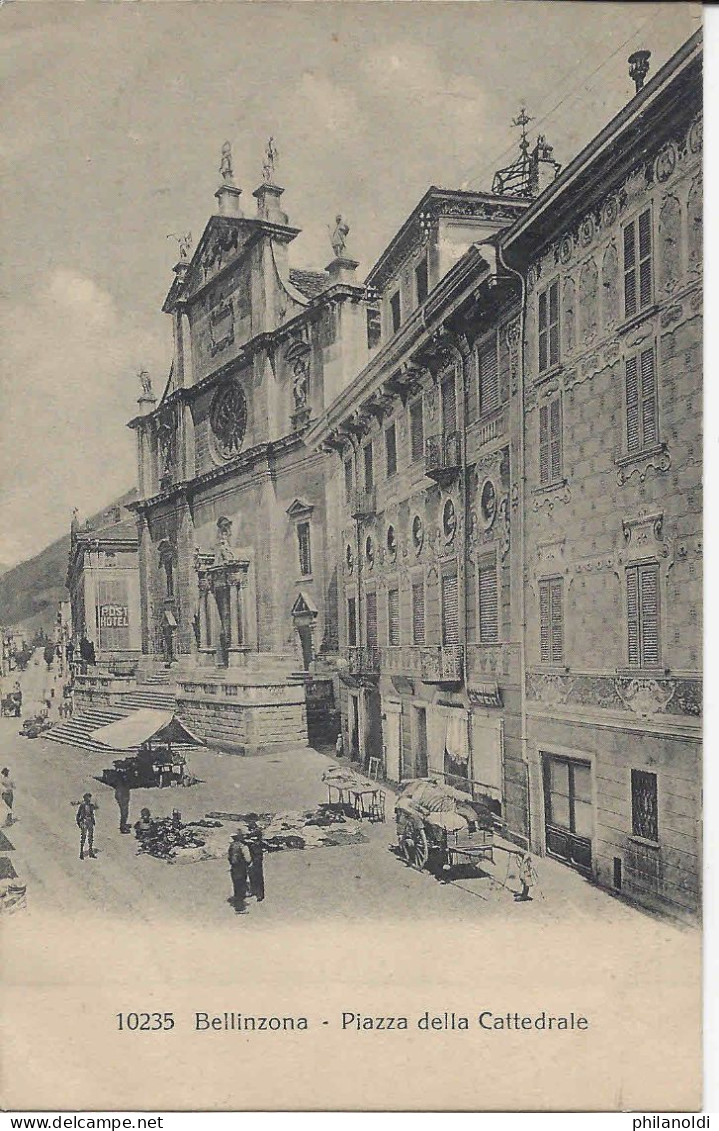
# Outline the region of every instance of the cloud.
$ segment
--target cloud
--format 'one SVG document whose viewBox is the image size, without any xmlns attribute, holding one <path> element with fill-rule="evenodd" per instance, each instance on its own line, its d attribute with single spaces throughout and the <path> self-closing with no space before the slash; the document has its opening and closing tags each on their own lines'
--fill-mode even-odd
<svg viewBox="0 0 719 1131">
<path fill-rule="evenodd" d="M 1 371 L 3 414 L 0 423 L 0 467 L 2 526 L 5 533 L 5 557 L 22 557 L 36 552 L 65 529 L 73 505 L 92 512 L 136 481 L 134 438 L 125 423 L 134 414 L 139 387 L 134 376 L 143 364 L 160 378 L 155 383 L 161 388 L 167 369 L 167 347 L 160 336 L 138 326 L 118 309 L 111 295 L 92 278 L 62 266 L 51 273 L 37 289 L 22 299 L 6 304 L 0 313 L 0 332 L 4 344 Z"/>
</svg>

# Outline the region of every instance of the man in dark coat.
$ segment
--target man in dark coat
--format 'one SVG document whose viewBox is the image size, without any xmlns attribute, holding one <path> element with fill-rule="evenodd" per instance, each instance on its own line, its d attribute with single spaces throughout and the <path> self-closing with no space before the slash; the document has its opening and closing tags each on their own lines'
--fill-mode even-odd
<svg viewBox="0 0 719 1131">
<path fill-rule="evenodd" d="M 119 772 L 115 777 L 114 782 L 114 794 L 119 810 L 120 821 L 119 828 L 121 833 L 127 834 L 131 831 L 129 823 L 130 790 L 125 775 Z"/>
<path fill-rule="evenodd" d="M 80 850 L 80 860 L 84 859 L 84 849 L 87 841 L 90 857 L 95 859 L 96 855 L 93 845 L 95 822 L 95 813 L 98 807 L 92 800 L 91 792 L 83 795 L 83 801 L 79 804 L 76 816 L 76 822 L 81 833 Z"/>
<path fill-rule="evenodd" d="M 237 914 L 247 913 L 246 905 L 248 870 L 253 860 L 247 845 L 244 840 L 245 830 L 238 830 L 231 840 L 228 852 L 228 858 L 230 866 L 230 873 L 233 886 L 233 896 L 232 900 Z"/>
<path fill-rule="evenodd" d="M 251 858 L 251 864 L 249 874 L 250 894 L 256 897 L 258 903 L 265 899 L 263 859 L 263 847 L 261 830 L 255 822 L 250 819 L 249 833 L 246 840 Z"/>
</svg>

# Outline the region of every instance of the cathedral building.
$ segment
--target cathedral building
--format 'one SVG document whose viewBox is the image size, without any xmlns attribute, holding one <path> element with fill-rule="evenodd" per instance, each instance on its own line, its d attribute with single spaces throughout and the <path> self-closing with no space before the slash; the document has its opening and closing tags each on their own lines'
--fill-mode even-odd
<svg viewBox="0 0 719 1131">
<path fill-rule="evenodd" d="M 364 289 L 355 278 L 357 263 L 346 252 L 347 225 L 338 216 L 332 240 L 334 256 L 324 272 L 291 269 L 287 249 L 298 233 L 280 207 L 283 189 L 276 184 L 276 148 L 270 140 L 252 215 L 243 215 L 228 143 L 223 149 L 216 209 L 192 255 L 184 239 L 164 308 L 174 323 L 174 355 L 171 373 L 158 402 L 146 377 L 137 415 L 129 424 L 137 433 L 140 499 L 135 503 L 142 587 L 143 671 L 169 664 L 178 680 L 178 710 L 209 740 L 243 751 L 307 743 L 307 700 L 332 701 L 332 682 L 319 679 L 323 657 L 337 650 L 336 502 L 327 472 L 332 457 L 307 447 L 303 437 L 310 420 L 335 399 L 368 357 L 368 311 Z"/>
</svg>

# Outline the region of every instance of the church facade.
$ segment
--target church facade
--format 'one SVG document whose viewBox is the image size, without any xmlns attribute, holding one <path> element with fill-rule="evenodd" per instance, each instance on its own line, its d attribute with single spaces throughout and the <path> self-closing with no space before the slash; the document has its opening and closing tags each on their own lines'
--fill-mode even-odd
<svg viewBox="0 0 719 1131">
<path fill-rule="evenodd" d="M 332 457 L 306 448 L 303 438 L 307 425 L 363 365 L 368 351 L 366 291 L 354 279 L 357 264 L 345 253 L 346 227 L 339 217 L 333 239 L 335 255 L 325 272 L 294 270 L 289 267 L 288 246 L 298 233 L 279 206 L 283 189 L 274 183 L 274 149 L 270 146 L 253 216 L 243 216 L 228 146 L 224 148 L 216 209 L 191 257 L 184 242 L 164 308 L 173 320 L 174 356 L 170 378 L 158 402 L 146 378 L 137 416 L 129 424 L 137 433 L 140 499 L 133 507 L 137 521 L 142 588 L 143 662 L 145 669 L 161 663 L 175 668 L 179 709 L 206 737 L 243 751 L 307 742 L 306 683 L 337 646 L 336 505 L 328 470 Z M 332 701 L 331 676 L 321 700 Z"/>
</svg>

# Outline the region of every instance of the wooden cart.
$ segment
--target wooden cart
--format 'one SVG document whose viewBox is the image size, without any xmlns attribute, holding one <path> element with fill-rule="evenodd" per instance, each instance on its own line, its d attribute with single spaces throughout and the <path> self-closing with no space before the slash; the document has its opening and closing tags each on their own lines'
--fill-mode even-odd
<svg viewBox="0 0 719 1131">
<path fill-rule="evenodd" d="M 451 869 L 463 863 L 478 865 L 484 860 L 494 861 L 494 816 L 487 804 L 433 779 L 415 779 L 405 785 L 396 803 L 395 812 L 398 849 L 406 862 L 416 868 Z"/>
</svg>

